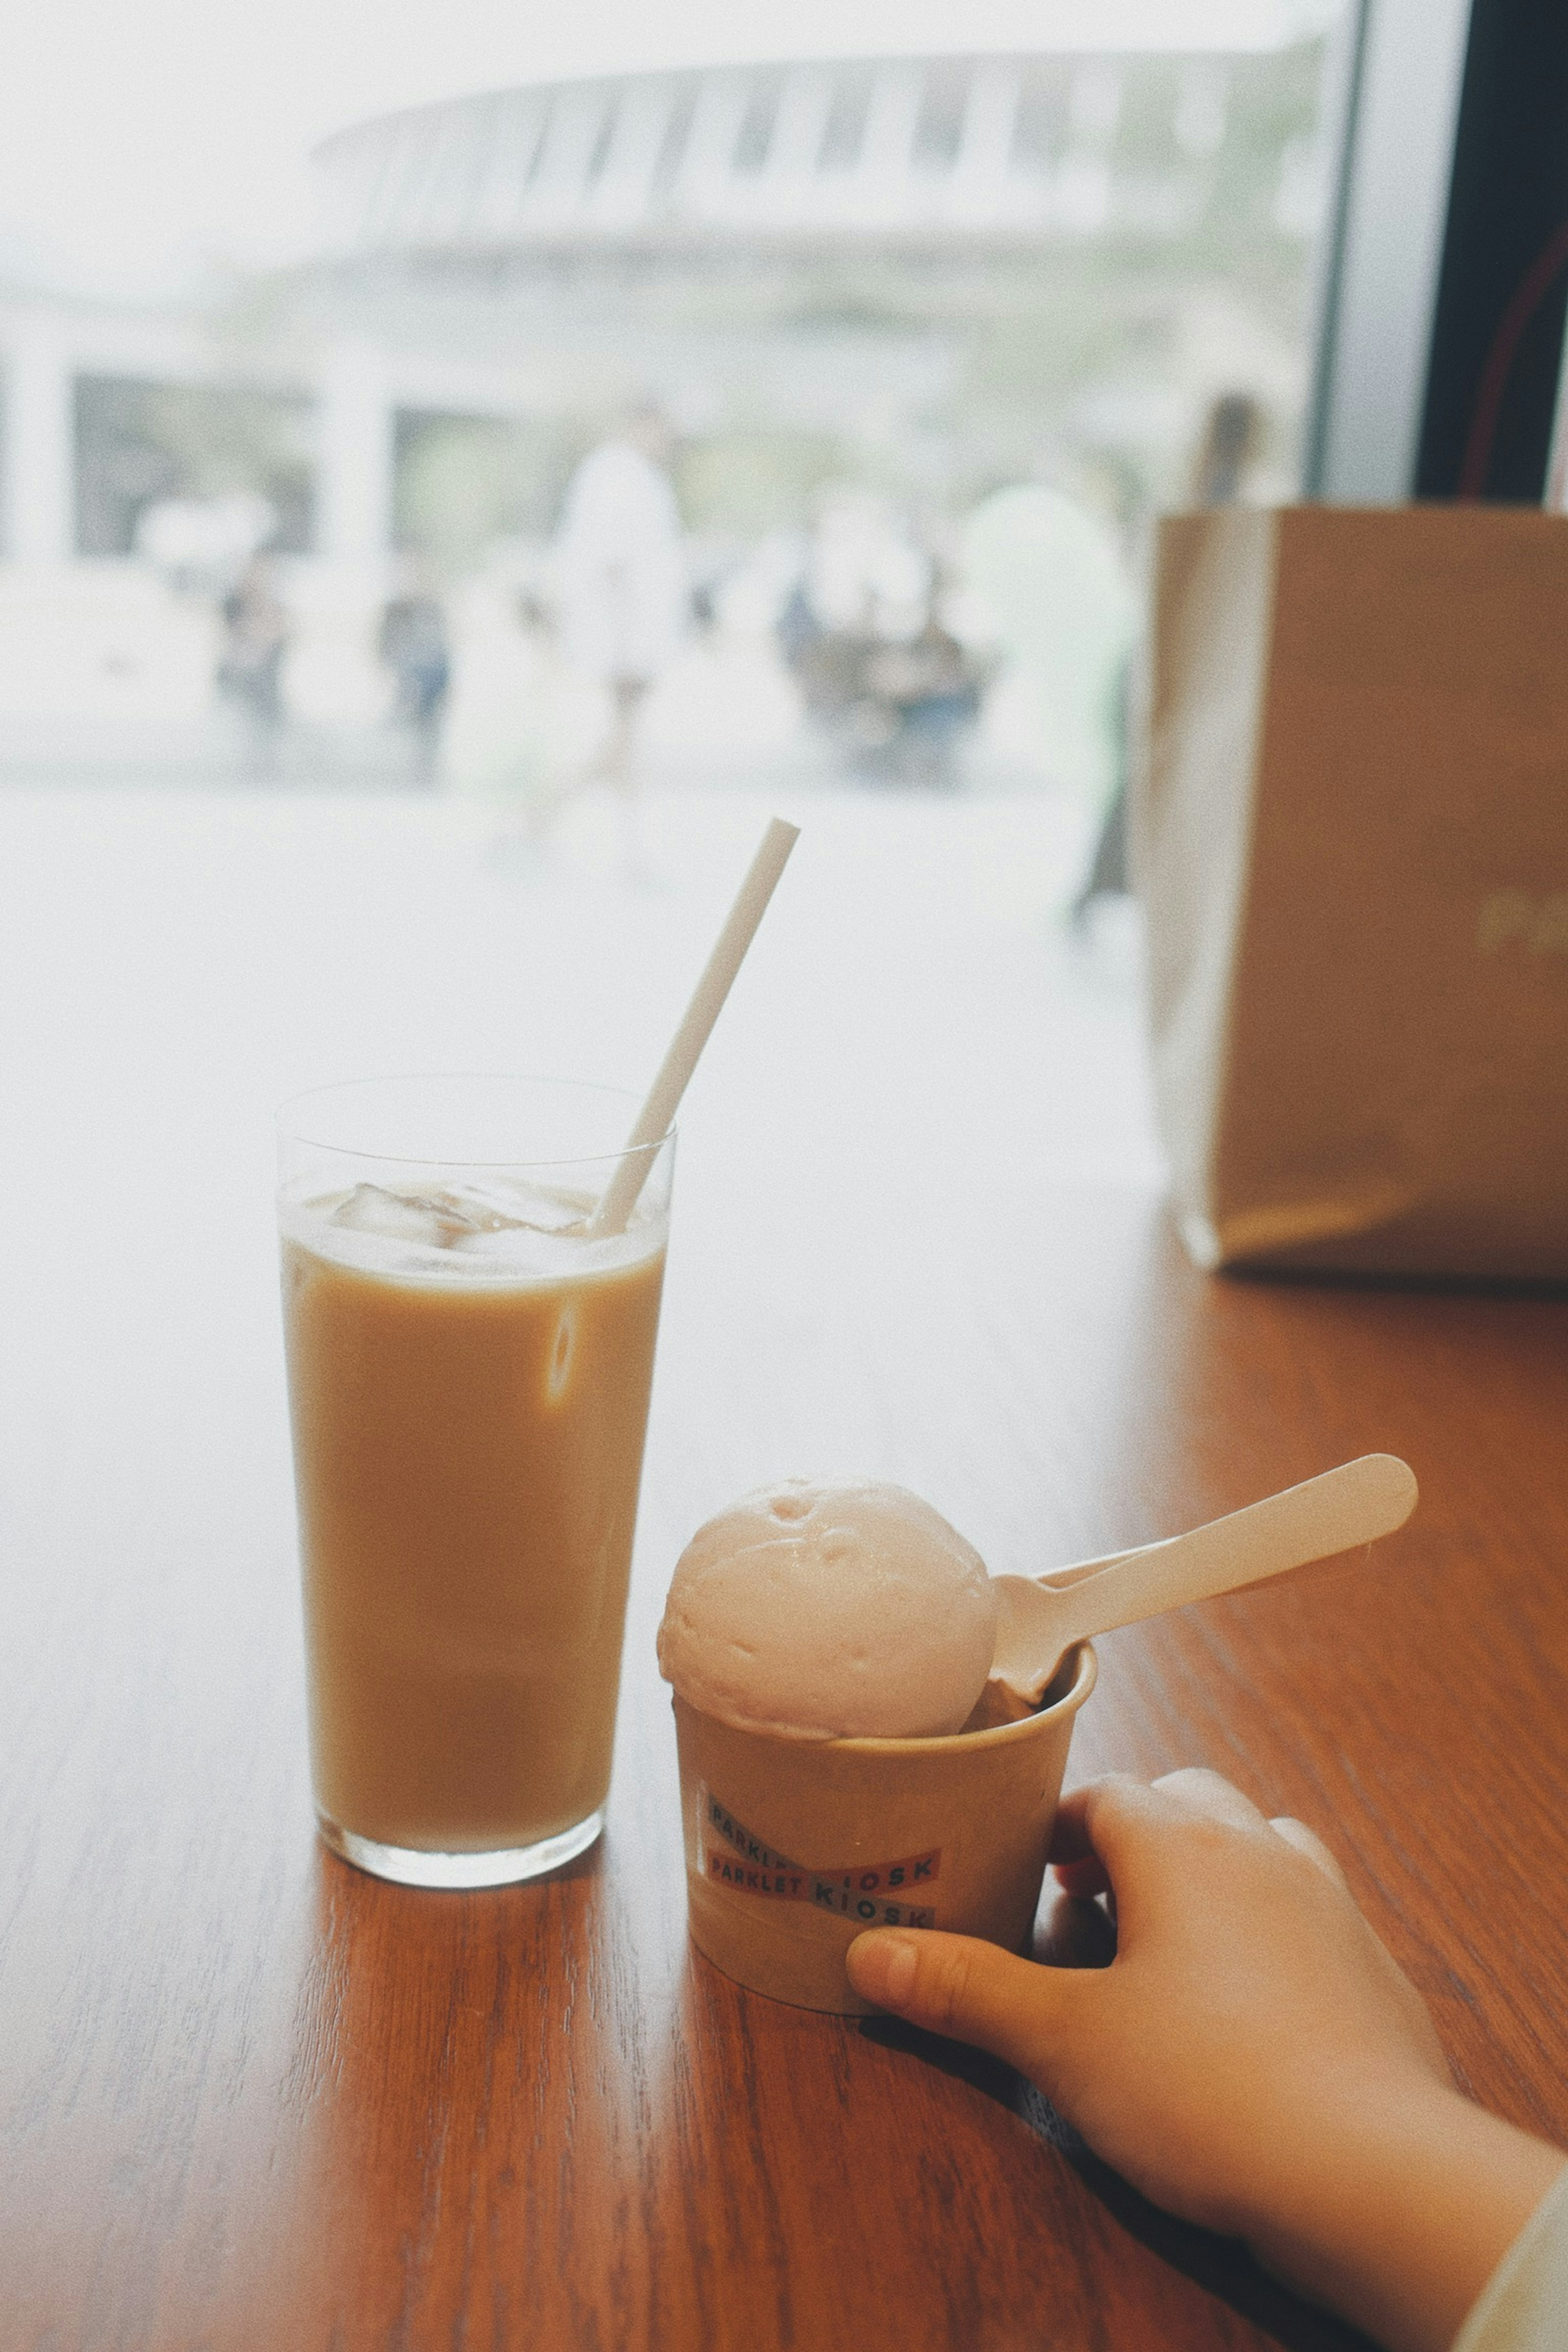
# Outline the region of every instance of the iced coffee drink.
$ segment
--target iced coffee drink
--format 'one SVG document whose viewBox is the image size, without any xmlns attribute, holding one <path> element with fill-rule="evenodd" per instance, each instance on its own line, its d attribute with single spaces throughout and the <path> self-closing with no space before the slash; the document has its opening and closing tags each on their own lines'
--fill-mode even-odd
<svg viewBox="0 0 1568 2352">
<path fill-rule="evenodd" d="M 592 1215 L 617 1161 L 586 1147 L 626 1129 L 628 1106 L 595 1089 L 466 1080 L 377 1082 L 303 1099 L 287 1113 L 280 1213 L 285 1315 L 300 1517 L 315 1792 L 323 1836 L 350 1861 L 413 1884 L 474 1885 L 534 1874 L 582 1850 L 597 1832 L 608 1788 L 624 1616 L 663 1271 L 672 1143 L 657 1145 L 625 1231 L 596 1234 Z"/>
</svg>

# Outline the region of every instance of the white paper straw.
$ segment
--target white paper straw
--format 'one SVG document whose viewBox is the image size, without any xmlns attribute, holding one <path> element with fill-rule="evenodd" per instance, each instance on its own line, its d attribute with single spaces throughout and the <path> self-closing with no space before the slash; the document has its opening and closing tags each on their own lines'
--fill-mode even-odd
<svg viewBox="0 0 1568 2352">
<path fill-rule="evenodd" d="M 669 1129 L 681 1098 L 799 835 L 799 828 L 775 817 L 769 824 L 625 1146 L 625 1152 L 588 1224 L 589 1238 L 617 1234 L 624 1229 L 655 1157 L 647 1148 L 659 1141 Z"/>
</svg>

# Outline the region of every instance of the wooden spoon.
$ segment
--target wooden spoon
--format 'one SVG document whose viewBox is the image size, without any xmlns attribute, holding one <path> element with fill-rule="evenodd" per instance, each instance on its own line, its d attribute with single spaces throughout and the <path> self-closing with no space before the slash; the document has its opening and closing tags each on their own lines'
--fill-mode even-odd
<svg viewBox="0 0 1568 2352">
<path fill-rule="evenodd" d="M 1179 1537 L 1037 1577 L 997 1575 L 998 1628 L 991 1676 L 966 1728 L 976 1729 L 1019 1719 L 1035 1711 L 1067 1651 L 1085 1639 L 1198 1600 L 1235 1590 L 1366 1543 L 1395 1529 L 1409 1517 L 1417 1498 L 1417 1481 L 1406 1464 L 1391 1454 L 1368 1454 Z"/>
</svg>

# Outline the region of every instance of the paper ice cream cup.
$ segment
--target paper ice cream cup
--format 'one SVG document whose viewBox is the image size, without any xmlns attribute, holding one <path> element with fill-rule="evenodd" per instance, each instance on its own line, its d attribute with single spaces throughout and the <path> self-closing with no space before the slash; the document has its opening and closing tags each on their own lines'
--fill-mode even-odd
<svg viewBox="0 0 1568 2352">
<path fill-rule="evenodd" d="M 843 1957 L 857 1934 L 876 1926 L 934 1927 L 986 1938 L 1016 1952 L 1026 1949 L 1039 1896 L 1075 1717 L 1096 1682 L 1096 1655 L 1087 1643 L 1069 1654 L 1042 1708 L 1021 1722 L 947 1737 L 806 1741 L 742 1730 L 675 1700 L 691 1938 L 710 1960 L 748 1989 L 809 2010 L 848 2015 L 870 2012 L 847 1979 Z"/>
</svg>

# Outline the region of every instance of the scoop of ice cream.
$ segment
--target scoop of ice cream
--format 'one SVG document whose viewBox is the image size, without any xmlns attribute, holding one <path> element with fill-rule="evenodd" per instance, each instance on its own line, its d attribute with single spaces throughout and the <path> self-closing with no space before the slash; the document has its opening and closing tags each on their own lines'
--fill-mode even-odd
<svg viewBox="0 0 1568 2352">
<path fill-rule="evenodd" d="M 689 1706 L 743 1728 L 803 1738 L 928 1736 L 959 1731 L 982 1693 L 993 1659 L 997 1614 L 995 1594 L 981 1558 L 934 1509 L 904 1488 L 875 1483 L 829 1486 L 792 1480 L 745 1497 L 700 1528 L 676 1566 L 658 1640 L 660 1671 Z"/>
</svg>

